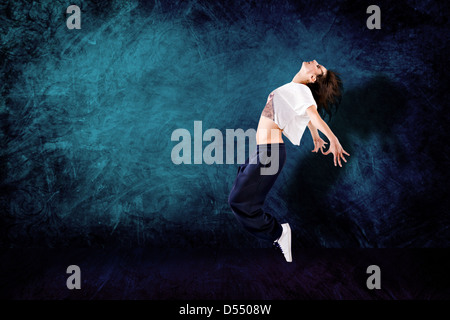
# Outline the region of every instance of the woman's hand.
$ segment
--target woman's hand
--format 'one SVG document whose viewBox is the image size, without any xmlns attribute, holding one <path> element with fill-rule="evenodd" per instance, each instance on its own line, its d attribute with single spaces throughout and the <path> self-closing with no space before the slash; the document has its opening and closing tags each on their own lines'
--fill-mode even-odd
<svg viewBox="0 0 450 320">
<path fill-rule="evenodd" d="M 345 153 L 348 156 L 350 156 L 342 147 L 337 138 L 334 139 L 330 140 L 330 145 L 328 150 L 324 153 L 322 149 L 321 150 L 323 155 L 328 155 L 330 152 L 333 153 L 334 159 L 334 165 L 337 166 L 337 162 L 338 162 L 340 167 L 342 167 L 341 161 L 341 157 L 346 163 L 347 161 L 344 156 Z"/>
<path fill-rule="evenodd" d="M 317 135 L 317 136 L 313 138 L 314 145 L 314 149 L 311 151 L 317 153 L 320 148 L 323 154 L 323 149 L 327 143 Z"/>
</svg>

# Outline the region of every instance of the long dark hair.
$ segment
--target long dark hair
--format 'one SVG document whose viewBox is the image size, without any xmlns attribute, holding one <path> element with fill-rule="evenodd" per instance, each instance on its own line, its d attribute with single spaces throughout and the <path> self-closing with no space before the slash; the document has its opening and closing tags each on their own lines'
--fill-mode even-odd
<svg viewBox="0 0 450 320">
<path fill-rule="evenodd" d="M 330 119 L 331 119 L 333 108 L 336 112 L 341 101 L 343 92 L 343 84 L 339 74 L 332 70 L 328 70 L 324 76 L 318 76 L 316 81 L 313 83 L 308 83 L 307 85 L 311 90 L 314 98 L 317 104 L 319 114 L 323 117 L 327 113 Z"/>
</svg>

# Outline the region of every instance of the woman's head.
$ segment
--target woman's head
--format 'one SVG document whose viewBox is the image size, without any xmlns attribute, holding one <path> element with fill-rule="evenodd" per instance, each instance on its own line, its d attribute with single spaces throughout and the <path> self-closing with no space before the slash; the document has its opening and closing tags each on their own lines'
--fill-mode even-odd
<svg viewBox="0 0 450 320">
<path fill-rule="evenodd" d="M 317 63 L 318 62 L 314 60 L 309 62 L 303 62 L 299 74 L 306 84 L 311 90 L 319 111 L 322 115 L 324 111 L 331 117 L 333 107 L 337 108 L 342 98 L 343 86 L 342 80 L 336 72 L 332 70 L 328 70 L 323 66 Z"/>
</svg>

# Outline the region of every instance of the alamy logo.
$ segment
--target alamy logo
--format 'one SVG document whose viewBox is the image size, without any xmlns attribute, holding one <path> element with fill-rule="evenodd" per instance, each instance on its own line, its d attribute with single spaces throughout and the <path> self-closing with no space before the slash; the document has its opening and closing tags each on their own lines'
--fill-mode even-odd
<svg viewBox="0 0 450 320">
<path fill-rule="evenodd" d="M 69 267 L 68 265 L 66 272 L 68 274 L 72 274 L 67 278 L 66 282 L 66 285 L 69 290 L 77 289 L 81 289 L 81 271 L 79 266 L 75 265 L 70 265 Z"/>
<path fill-rule="evenodd" d="M 366 13 L 372 15 L 367 18 L 366 25 L 368 29 L 381 29 L 381 11 L 379 6 L 375 5 L 371 5 L 367 8 Z"/>
<path fill-rule="evenodd" d="M 375 265 L 369 265 L 366 271 L 367 274 L 371 274 L 368 278 L 366 282 L 366 284 L 367 288 L 371 290 L 374 289 L 381 289 L 381 271 L 379 266 Z"/>
<path fill-rule="evenodd" d="M 234 164 L 235 152 L 235 141 L 237 141 L 236 153 L 238 165 L 245 163 L 245 159 L 246 141 L 249 140 L 248 150 L 251 154 L 256 148 L 256 131 L 253 129 L 227 129 L 225 131 L 225 158 L 224 155 L 224 137 L 222 133 L 219 129 L 212 128 L 207 130 L 203 133 L 202 125 L 202 121 L 194 121 L 194 125 L 193 140 L 188 129 L 180 128 L 173 131 L 171 137 L 171 141 L 180 142 L 174 146 L 171 153 L 171 159 L 173 163 L 177 165 L 184 164 L 200 164 L 204 163 L 209 165 L 216 164 L 227 164 Z M 259 158 L 262 165 L 261 170 L 261 175 L 273 175 L 278 172 L 279 164 L 279 154 L 273 145 L 271 154 L 266 153 L 262 153 Z M 251 157 L 248 163 L 253 164 L 258 163 L 256 157 Z M 267 135 L 267 131 L 261 130 L 258 134 Z M 209 142 L 209 143 L 203 150 L 203 142 Z M 276 135 L 278 131 L 274 129 L 271 134 Z M 192 148 L 193 150 L 193 162 L 192 159 Z"/>
<path fill-rule="evenodd" d="M 81 29 L 81 13 L 80 8 L 76 5 L 71 5 L 67 8 L 66 13 L 69 14 L 73 13 L 72 15 L 68 17 L 66 21 L 66 25 L 68 29 Z"/>
</svg>

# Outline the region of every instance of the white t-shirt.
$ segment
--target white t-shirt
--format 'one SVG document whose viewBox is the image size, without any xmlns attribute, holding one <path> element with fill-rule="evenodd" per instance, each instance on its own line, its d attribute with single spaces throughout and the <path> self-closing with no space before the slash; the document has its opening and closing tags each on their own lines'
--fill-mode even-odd
<svg viewBox="0 0 450 320">
<path fill-rule="evenodd" d="M 271 102 L 273 109 L 273 121 L 283 130 L 283 134 L 295 145 L 300 145 L 301 138 L 310 120 L 309 116 L 306 112 L 306 109 L 313 105 L 317 108 L 317 105 L 314 99 L 311 91 L 307 85 L 291 82 L 276 89 L 269 95 L 268 102 Z"/>
</svg>

